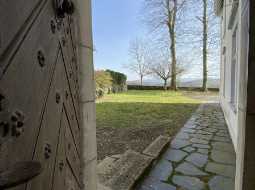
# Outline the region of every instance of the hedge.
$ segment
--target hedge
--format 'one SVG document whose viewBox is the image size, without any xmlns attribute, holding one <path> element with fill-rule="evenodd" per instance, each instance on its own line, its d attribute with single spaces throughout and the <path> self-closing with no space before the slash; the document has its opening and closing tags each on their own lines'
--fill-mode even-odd
<svg viewBox="0 0 255 190">
<path fill-rule="evenodd" d="M 120 92 L 128 90 L 127 89 L 126 82 L 127 78 L 125 74 L 117 72 L 110 70 L 105 70 L 107 71 L 101 70 L 97 70 L 99 71 L 95 71 L 96 92 L 96 97 L 99 98 L 103 96 L 104 94 L 109 93 L 116 93 Z"/>
</svg>

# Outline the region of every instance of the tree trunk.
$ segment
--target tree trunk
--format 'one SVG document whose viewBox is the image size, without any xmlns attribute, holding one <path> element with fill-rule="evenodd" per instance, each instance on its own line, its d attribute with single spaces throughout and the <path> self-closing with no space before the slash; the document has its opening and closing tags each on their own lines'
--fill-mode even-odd
<svg viewBox="0 0 255 190">
<path fill-rule="evenodd" d="M 203 82 L 202 89 L 203 91 L 207 91 L 207 80 L 208 76 L 207 65 L 207 57 L 208 53 L 207 50 L 208 46 L 207 48 L 208 42 L 208 25 L 207 21 L 208 23 L 207 14 L 207 8 L 208 0 L 203 0 L 203 7 L 204 5 L 203 12 Z"/>
<path fill-rule="evenodd" d="M 175 41 L 175 32 L 173 31 L 170 32 L 171 44 L 170 48 L 172 57 L 171 73 L 171 85 L 170 87 L 171 89 L 176 91 L 177 89 L 177 84 L 176 80 L 177 82 L 176 75 L 176 56 Z"/>
<path fill-rule="evenodd" d="M 140 75 L 140 85 L 143 86 L 143 75 Z"/>
<path fill-rule="evenodd" d="M 174 6 L 173 10 L 169 12 L 168 19 L 168 26 L 170 39 L 171 43 L 170 48 L 172 60 L 171 71 L 171 78 L 170 89 L 175 90 L 176 92 L 177 88 L 177 84 L 176 66 L 177 63 L 176 58 L 176 44 L 175 27 L 176 18 L 177 8 L 177 0 L 174 0 Z M 169 0 L 168 1 L 168 6 L 169 8 L 170 4 Z"/>
<path fill-rule="evenodd" d="M 164 81 L 164 89 L 166 92 L 167 88 L 167 80 L 163 79 Z"/>
</svg>

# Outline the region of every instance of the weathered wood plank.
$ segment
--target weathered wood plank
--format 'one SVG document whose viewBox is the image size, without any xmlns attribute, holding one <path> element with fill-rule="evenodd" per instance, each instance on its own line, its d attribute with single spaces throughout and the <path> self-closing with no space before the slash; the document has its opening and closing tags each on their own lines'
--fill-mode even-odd
<svg viewBox="0 0 255 190">
<path fill-rule="evenodd" d="M 67 159 L 78 182 L 79 178 L 79 175 L 81 164 L 77 151 L 76 146 L 75 146 L 71 130 L 67 120 L 67 118 L 65 118 L 64 121 L 64 123 L 68 124 L 64 127 L 66 127 L 65 138 L 66 147 L 65 147 Z"/>
<path fill-rule="evenodd" d="M 14 38 L 17 33 L 22 32 L 19 30 L 22 30 L 22 25 L 24 25 L 29 16 L 40 2 L 39 0 L 18 0 L 20 1 L 13 0 L 10 0 L 6 1 L 0 1 L 0 29 L 1 27 L 0 35 L 0 56 Z"/>
<path fill-rule="evenodd" d="M 52 183 L 54 166 L 56 157 L 58 141 L 60 133 L 60 125 L 61 115 L 63 107 L 63 89 L 62 85 L 63 85 L 62 81 L 63 71 L 63 61 L 59 55 L 54 75 L 51 85 L 46 105 L 46 108 L 44 113 L 39 135 L 37 141 L 35 151 L 34 160 L 39 161 L 43 166 L 44 170 L 40 176 L 28 183 L 28 189 L 34 190 L 35 189 L 39 190 L 52 189 Z"/>
<path fill-rule="evenodd" d="M 68 82 L 67 76 L 66 73 L 63 77 L 64 86 L 64 90 L 65 96 L 64 103 L 67 115 L 67 117 L 71 127 L 72 134 L 74 137 L 75 144 L 77 148 L 78 152 L 79 156 L 80 154 L 80 146 L 79 148 L 80 134 L 81 136 L 80 130 L 78 124 L 77 118 L 75 114 L 73 102 L 73 99 L 72 99 L 70 86 Z"/>
<path fill-rule="evenodd" d="M 23 127 L 24 131 L 20 136 L 16 137 L 9 141 L 5 141 L 2 147 L 0 157 L 0 169 L 3 169 L 11 165 L 16 162 L 27 160 L 31 160 L 40 123 L 42 112 L 48 91 L 50 82 L 55 65 L 58 46 L 58 37 L 51 33 L 50 24 L 51 19 L 54 19 L 54 13 L 51 7 L 51 2 L 44 9 L 42 14 L 34 24 L 19 50 L 17 53 L 8 69 L 0 81 L 0 90 L 4 95 L 8 102 L 8 108 L 11 113 L 17 111 L 23 113 L 24 121 Z M 44 56 L 44 66 L 41 68 L 38 58 L 39 52 L 41 52 L 40 57 L 42 62 L 42 56 Z"/>
<path fill-rule="evenodd" d="M 58 144 L 56 160 L 55 165 L 53 183 L 53 190 L 64 190 L 65 188 L 65 183 L 63 183 L 63 179 L 65 179 L 66 168 L 68 167 L 66 160 L 65 145 L 65 129 L 66 131 L 65 124 L 66 126 L 64 119 L 65 121 L 65 112 L 64 110 L 62 111 L 61 122 L 60 135 Z"/>
</svg>

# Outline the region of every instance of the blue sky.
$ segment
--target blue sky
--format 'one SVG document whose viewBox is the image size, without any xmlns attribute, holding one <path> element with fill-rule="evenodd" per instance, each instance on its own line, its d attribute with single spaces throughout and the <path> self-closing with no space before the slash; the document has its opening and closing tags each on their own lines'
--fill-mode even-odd
<svg viewBox="0 0 255 190">
<path fill-rule="evenodd" d="M 93 16 L 93 35 L 94 45 L 96 50 L 94 53 L 94 59 L 95 69 L 109 69 L 125 73 L 128 77 L 128 80 L 137 80 L 139 77 L 125 68 L 124 65 L 128 63 L 129 59 L 128 49 L 129 49 L 129 42 L 137 37 L 142 37 L 147 35 L 147 28 L 141 21 L 141 11 L 143 0 L 92 0 Z M 201 76 L 202 69 L 201 65 L 201 59 L 196 61 L 197 64 L 193 66 L 189 72 L 185 74 L 184 78 L 197 78 Z M 212 67 L 209 71 L 209 75 L 216 75 L 217 78 L 219 68 L 218 63 L 209 63 L 209 68 Z"/>
<path fill-rule="evenodd" d="M 138 36 L 141 36 L 145 34 L 145 26 L 140 22 L 139 16 L 142 4 L 142 0 L 93 0 L 93 33 L 94 45 L 96 50 L 94 54 L 94 63 L 96 69 L 110 69 L 118 71 L 123 72 L 128 75 L 128 79 L 131 80 L 136 79 L 136 76 L 128 71 L 123 65 L 128 63 L 128 50 L 130 41 Z"/>
</svg>

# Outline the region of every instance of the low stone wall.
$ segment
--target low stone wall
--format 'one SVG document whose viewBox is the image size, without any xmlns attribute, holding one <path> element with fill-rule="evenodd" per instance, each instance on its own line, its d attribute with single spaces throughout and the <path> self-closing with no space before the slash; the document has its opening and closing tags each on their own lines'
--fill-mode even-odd
<svg viewBox="0 0 255 190">
<path fill-rule="evenodd" d="M 132 85 L 127 85 L 127 89 L 130 90 L 164 90 L 163 86 L 148 86 Z M 179 87 L 177 88 L 181 90 L 196 91 L 201 91 L 201 88 L 199 87 Z M 208 88 L 209 91 L 219 91 L 219 88 Z M 168 88 L 169 90 L 169 87 Z"/>
</svg>

